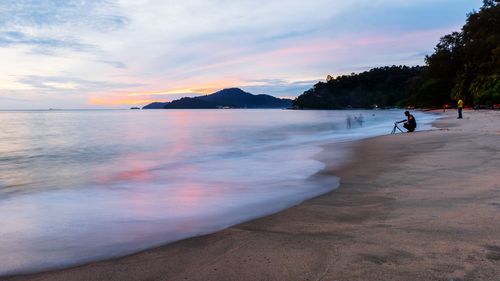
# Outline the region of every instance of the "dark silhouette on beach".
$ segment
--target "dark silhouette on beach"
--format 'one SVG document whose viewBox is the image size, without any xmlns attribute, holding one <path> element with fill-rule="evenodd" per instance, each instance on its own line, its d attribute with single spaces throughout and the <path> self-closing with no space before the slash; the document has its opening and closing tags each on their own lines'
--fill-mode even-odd
<svg viewBox="0 0 500 281">
<path fill-rule="evenodd" d="M 405 122 L 404 123 L 403 126 L 409 132 L 414 132 L 417 126 L 417 124 L 415 118 L 409 111 L 405 111 L 404 113 L 407 118 L 400 121 L 397 121 L 396 124 Z"/>
</svg>

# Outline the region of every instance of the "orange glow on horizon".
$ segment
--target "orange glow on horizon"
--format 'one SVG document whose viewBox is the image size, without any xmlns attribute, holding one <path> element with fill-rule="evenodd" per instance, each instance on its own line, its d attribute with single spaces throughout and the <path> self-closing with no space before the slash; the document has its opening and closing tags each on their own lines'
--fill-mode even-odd
<svg viewBox="0 0 500 281">
<path fill-rule="evenodd" d="M 210 94 L 228 87 L 234 87 L 237 85 L 241 85 L 244 83 L 239 80 L 221 80 L 191 85 L 187 87 L 182 87 L 164 90 L 148 91 L 133 93 L 125 94 L 130 97 L 133 96 L 144 96 L 167 95 L 192 94 L 205 95 Z"/>
<path fill-rule="evenodd" d="M 154 102 L 165 102 L 164 100 L 146 99 L 115 99 L 111 97 L 109 98 L 103 98 L 91 97 L 88 102 L 90 105 L 103 106 L 110 106 L 131 105 L 145 105 Z"/>
<path fill-rule="evenodd" d="M 121 93 L 115 93 L 103 94 L 105 93 L 96 94 L 88 99 L 88 103 L 91 105 L 104 106 L 137 105 L 145 105 L 154 102 L 165 102 L 172 101 L 169 99 L 162 99 L 154 96 L 181 95 L 191 96 L 194 95 L 207 95 L 226 88 L 233 87 L 244 84 L 243 82 L 235 80 L 221 80 L 202 84 L 198 84 L 188 87 L 178 88 L 163 90 L 148 91 Z"/>
<path fill-rule="evenodd" d="M 218 87 L 202 88 L 197 88 L 191 87 L 193 88 L 182 88 L 170 90 L 150 91 L 141 92 L 135 93 L 129 93 L 125 95 L 131 97 L 136 96 L 145 96 L 164 95 L 185 94 L 209 94 L 218 90 L 219 89 Z"/>
<path fill-rule="evenodd" d="M 208 95 L 226 88 L 239 87 L 266 86 L 268 82 L 264 80 L 262 81 L 257 79 L 252 81 L 247 81 L 235 79 L 223 79 L 202 83 L 198 83 L 185 87 L 180 87 L 161 90 L 151 90 L 128 92 L 100 93 L 96 93 L 88 99 L 88 104 L 96 106 L 127 106 L 146 105 L 153 102 L 169 102 L 175 99 L 185 96 L 191 96 Z M 281 79 L 287 83 L 293 83 L 302 81 L 319 80 L 323 79 L 319 77 L 296 77 L 294 78 Z M 168 95 L 178 95 L 174 98 L 169 98 Z M 185 84 L 190 85 L 187 80 Z M 291 98 L 286 96 L 281 98 Z"/>
</svg>

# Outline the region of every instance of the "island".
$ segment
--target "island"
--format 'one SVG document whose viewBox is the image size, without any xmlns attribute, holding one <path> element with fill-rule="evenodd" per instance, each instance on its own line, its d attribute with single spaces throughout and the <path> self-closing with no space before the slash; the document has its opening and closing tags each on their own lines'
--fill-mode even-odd
<svg viewBox="0 0 500 281">
<path fill-rule="evenodd" d="M 244 91 L 238 88 L 227 88 L 208 95 L 193 97 L 184 97 L 180 99 L 169 102 L 153 102 L 143 107 L 143 109 L 216 109 L 239 108 L 289 108 L 292 104 L 292 99 L 278 98 L 268 95 L 263 94 L 255 95 Z"/>
</svg>

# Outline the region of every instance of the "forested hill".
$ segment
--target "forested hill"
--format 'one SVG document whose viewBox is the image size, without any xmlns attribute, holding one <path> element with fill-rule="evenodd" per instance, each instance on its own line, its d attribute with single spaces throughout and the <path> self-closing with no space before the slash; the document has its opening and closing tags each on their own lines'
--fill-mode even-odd
<svg viewBox="0 0 500 281">
<path fill-rule="evenodd" d="M 175 101 L 161 103 L 157 102 L 147 105 L 142 109 L 211 109 L 224 107 L 235 108 L 287 108 L 291 106 L 292 102 L 290 99 L 277 98 L 269 95 L 259 94 L 261 95 L 254 95 L 237 88 L 230 88 L 228 89 L 224 89 L 209 95 L 193 97 L 184 97 Z"/>
<path fill-rule="evenodd" d="M 348 107 L 359 108 L 369 108 L 376 104 L 381 107 L 392 106 L 439 107 L 445 104 L 454 104 L 458 98 L 463 99 L 467 105 L 491 106 L 500 103 L 500 0 L 484 0 L 481 9 L 468 14 L 466 22 L 460 32 L 454 32 L 441 38 L 435 49 L 434 53 L 425 57 L 426 67 L 411 67 L 399 66 L 376 68 L 363 73 L 337 77 L 326 82 L 320 82 L 294 100 L 294 106 L 299 108 L 324 109 L 344 108 Z"/>
<path fill-rule="evenodd" d="M 368 71 L 357 74 L 345 75 L 334 78 L 327 78 L 327 82 L 320 82 L 315 84 L 313 88 L 305 92 L 294 100 L 294 106 L 304 109 L 324 109 L 359 108 L 386 107 L 400 106 L 408 97 L 408 86 L 412 80 L 423 72 L 423 67 L 392 66 L 388 67 L 375 68 Z"/>
</svg>

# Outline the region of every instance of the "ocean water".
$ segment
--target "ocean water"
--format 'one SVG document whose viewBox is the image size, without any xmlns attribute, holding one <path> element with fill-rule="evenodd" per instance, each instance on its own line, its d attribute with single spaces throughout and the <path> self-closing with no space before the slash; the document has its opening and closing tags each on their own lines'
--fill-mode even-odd
<svg viewBox="0 0 500 281">
<path fill-rule="evenodd" d="M 345 145 L 340 145 L 353 140 L 390 133 L 395 120 L 405 119 L 401 110 L 353 111 L 228 110 L 108 110 L 104 111 L 0 111 L 0 275 L 39 271 L 129 254 L 140 250 L 189 237 L 213 232 L 244 221 L 278 211 L 307 199 L 330 191 L 338 186 L 339 178 L 309 178 L 325 166 L 314 157 L 323 150 L 319 147 L 325 143 L 339 142 L 339 150 L 330 152 L 340 165 L 350 155 Z M 415 112 L 419 130 L 429 129 L 436 115 Z M 351 129 L 347 125 L 347 115 L 352 116 Z M 362 122 L 355 121 L 358 116 L 362 116 Z"/>
</svg>

